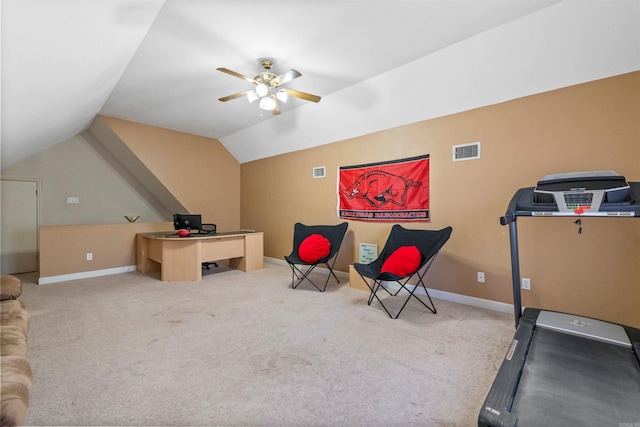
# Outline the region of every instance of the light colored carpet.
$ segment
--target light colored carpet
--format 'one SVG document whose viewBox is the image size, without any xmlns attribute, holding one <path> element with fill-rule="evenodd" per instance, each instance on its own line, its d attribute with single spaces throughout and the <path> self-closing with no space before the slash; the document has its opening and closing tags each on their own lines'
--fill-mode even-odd
<svg viewBox="0 0 640 427">
<path fill-rule="evenodd" d="M 286 266 L 267 262 L 261 272 L 245 273 L 221 267 L 197 282 L 159 282 L 159 276 L 131 273 L 38 286 L 35 277 L 23 275 L 23 296 L 31 315 L 28 358 L 34 375 L 27 425 L 41 425 L 364 426 L 477 426 L 477 415 L 513 335 L 513 319 L 509 315 L 434 299 L 439 314 L 434 315 L 415 302 L 410 302 L 398 320 L 390 319 L 378 304 L 366 305 L 368 294 L 331 280 L 325 294 L 304 285 L 293 291 L 290 286 L 291 270 Z"/>
</svg>

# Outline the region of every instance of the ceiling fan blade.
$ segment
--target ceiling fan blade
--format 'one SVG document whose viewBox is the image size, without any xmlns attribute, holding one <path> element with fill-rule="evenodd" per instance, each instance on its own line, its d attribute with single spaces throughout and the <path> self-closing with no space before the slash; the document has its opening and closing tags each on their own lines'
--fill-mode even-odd
<svg viewBox="0 0 640 427">
<path fill-rule="evenodd" d="M 284 84 L 297 78 L 301 76 L 301 73 L 293 69 L 291 69 L 273 79 L 272 79 L 270 84 L 272 88 L 274 88 Z"/>
<path fill-rule="evenodd" d="M 228 74 L 233 76 L 244 80 L 257 85 L 260 83 L 256 82 L 253 78 L 248 77 L 244 75 L 228 69 L 224 68 L 217 68 L 217 70 Z"/>
<path fill-rule="evenodd" d="M 242 92 L 230 95 L 220 98 L 219 97 L 219 101 L 224 102 L 238 98 L 244 96 L 246 96 L 249 91 L 245 91 L 243 92 Z"/>
<path fill-rule="evenodd" d="M 321 97 L 316 95 L 311 94 L 290 89 L 280 89 L 286 91 L 288 95 L 299 98 L 309 101 L 318 103 L 321 99 Z"/>
</svg>

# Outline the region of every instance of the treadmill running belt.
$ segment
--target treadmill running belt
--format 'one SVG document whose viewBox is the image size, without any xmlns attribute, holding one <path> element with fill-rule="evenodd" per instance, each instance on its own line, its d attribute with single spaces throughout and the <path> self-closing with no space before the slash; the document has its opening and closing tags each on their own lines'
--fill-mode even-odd
<svg viewBox="0 0 640 427">
<path fill-rule="evenodd" d="M 536 328 L 511 410 L 517 417 L 519 426 L 616 426 L 640 423 L 640 368 L 630 348 L 542 328 Z"/>
</svg>

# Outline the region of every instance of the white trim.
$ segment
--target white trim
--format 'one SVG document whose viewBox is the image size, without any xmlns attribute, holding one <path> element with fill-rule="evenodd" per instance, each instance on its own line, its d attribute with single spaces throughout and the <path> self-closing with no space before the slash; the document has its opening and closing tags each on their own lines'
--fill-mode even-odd
<svg viewBox="0 0 640 427">
<path fill-rule="evenodd" d="M 429 294 L 434 298 L 480 308 L 508 314 L 512 314 L 514 309 L 513 304 L 509 304 L 496 301 L 483 299 L 454 293 L 435 289 L 428 288 Z M 269 262 L 281 265 L 288 265 L 284 260 L 268 257 L 264 257 L 265 262 Z M 334 271 L 339 278 L 349 278 L 348 272 Z M 385 282 L 385 285 L 394 288 L 394 282 Z M 419 295 L 424 295 L 424 292 L 421 292 L 421 288 L 418 288 L 415 293 Z M 395 289 L 399 288 L 399 285 L 395 284 Z M 322 267 L 317 267 L 325 270 L 327 269 Z"/>
<path fill-rule="evenodd" d="M 434 298 L 481 308 L 508 314 L 513 314 L 513 305 L 496 301 L 483 299 L 449 292 L 432 289 L 428 289 L 430 294 Z"/>
<path fill-rule="evenodd" d="M 513 304 L 509 304 L 496 301 L 483 299 L 449 292 L 435 289 L 427 288 L 431 297 L 438 299 L 476 307 L 509 314 L 513 313 L 514 308 Z M 388 287 L 393 290 L 397 290 L 400 286 L 394 282 L 384 282 L 385 287 Z M 415 292 L 416 295 L 425 295 L 420 286 Z M 405 285 L 410 289 L 411 289 L 411 285 Z"/>
<path fill-rule="evenodd" d="M 36 228 L 35 232 L 36 236 L 36 261 L 37 267 L 39 270 L 40 262 L 40 240 L 39 229 L 42 222 L 41 206 L 42 204 L 41 198 L 42 190 L 41 191 L 42 183 L 42 178 L 30 177 L 17 177 L 10 175 L 0 175 L 0 181 L 4 180 L 9 181 L 35 182 L 36 186 Z"/>
<path fill-rule="evenodd" d="M 288 266 L 288 263 L 284 260 L 278 259 L 276 258 L 264 257 L 264 261 L 266 262 L 270 262 L 275 264 Z M 348 279 L 350 277 L 349 276 L 348 272 L 344 272 L 336 270 L 334 270 L 334 273 L 340 278 Z M 324 267 L 319 266 L 315 268 L 317 269 L 324 270 L 328 273 L 328 269 Z"/>
<path fill-rule="evenodd" d="M 433 298 L 462 304 L 508 314 L 513 313 L 513 305 L 449 292 L 445 291 L 428 288 L 429 293 Z M 109 275 L 136 271 L 136 265 L 114 268 L 46 277 L 40 277 L 37 284 L 41 285 Z M 286 261 L 282 259 L 268 257 L 264 257 L 265 262 L 281 265 L 288 265 Z M 334 273 L 340 278 L 349 280 L 349 276 L 348 272 L 334 270 Z M 385 282 L 385 286 L 392 288 L 399 288 L 399 286 L 393 282 Z M 419 295 L 425 295 L 419 287 L 415 293 Z M 317 268 L 328 272 L 327 268 L 318 266 Z"/>
<path fill-rule="evenodd" d="M 41 277 L 37 280 L 39 285 L 55 283 L 73 280 L 83 279 L 103 276 L 123 273 L 136 271 L 136 265 L 128 266 L 83 272 L 62 275 L 45 277 Z"/>
<path fill-rule="evenodd" d="M 270 262 L 270 263 L 282 265 L 286 266 L 289 264 L 284 260 L 276 258 L 268 257 L 265 256 L 264 259 L 265 262 Z"/>
</svg>

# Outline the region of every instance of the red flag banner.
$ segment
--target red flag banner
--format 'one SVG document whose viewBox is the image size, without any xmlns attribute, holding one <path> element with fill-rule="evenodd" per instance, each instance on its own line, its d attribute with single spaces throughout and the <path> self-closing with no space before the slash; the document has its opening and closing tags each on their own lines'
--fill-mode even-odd
<svg viewBox="0 0 640 427">
<path fill-rule="evenodd" d="M 398 222 L 429 221 L 429 154 L 417 157 L 362 165 L 340 167 L 338 181 L 339 217 L 345 219 L 371 221 L 387 221 Z"/>
</svg>

